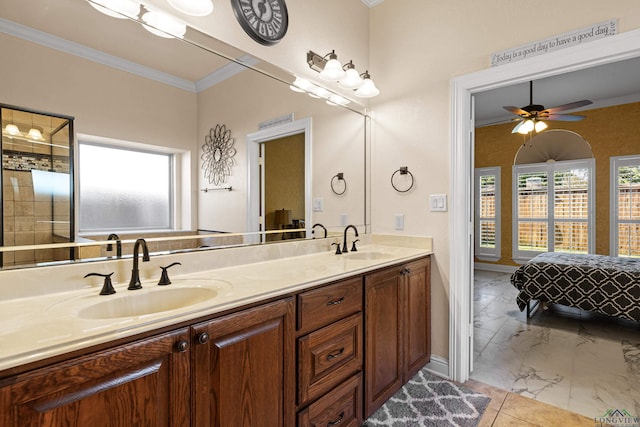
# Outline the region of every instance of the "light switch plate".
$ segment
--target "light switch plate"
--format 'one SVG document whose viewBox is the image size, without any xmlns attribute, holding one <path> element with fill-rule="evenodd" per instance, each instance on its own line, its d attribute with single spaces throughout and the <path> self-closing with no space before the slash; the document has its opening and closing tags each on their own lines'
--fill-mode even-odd
<svg viewBox="0 0 640 427">
<path fill-rule="evenodd" d="M 443 212 L 447 211 L 447 198 L 446 194 L 433 194 L 435 195 L 430 195 L 429 210 L 433 212 Z"/>
<path fill-rule="evenodd" d="M 404 228 L 404 214 L 395 214 L 395 230 L 403 230 Z"/>
<path fill-rule="evenodd" d="M 319 198 L 314 198 L 313 201 L 313 211 L 316 212 L 321 212 L 324 210 L 323 205 L 323 198 Z"/>
</svg>

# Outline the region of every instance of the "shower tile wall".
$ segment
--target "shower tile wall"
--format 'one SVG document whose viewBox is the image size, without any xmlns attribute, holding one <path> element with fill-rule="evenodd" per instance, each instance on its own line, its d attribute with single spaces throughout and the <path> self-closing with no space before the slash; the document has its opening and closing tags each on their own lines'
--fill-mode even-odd
<svg viewBox="0 0 640 427">
<path fill-rule="evenodd" d="M 55 242 L 52 226 L 53 209 L 51 195 L 35 195 L 31 169 L 67 173 L 69 169 L 68 158 L 54 157 L 33 153 L 18 152 L 4 149 L 2 158 L 3 174 L 3 200 L 4 246 L 15 246 L 49 243 Z M 9 252 L 3 254 L 3 262 L 4 266 L 11 265 L 30 264 L 37 262 L 51 261 L 67 254 L 56 254 L 50 248 L 46 250 Z"/>
</svg>

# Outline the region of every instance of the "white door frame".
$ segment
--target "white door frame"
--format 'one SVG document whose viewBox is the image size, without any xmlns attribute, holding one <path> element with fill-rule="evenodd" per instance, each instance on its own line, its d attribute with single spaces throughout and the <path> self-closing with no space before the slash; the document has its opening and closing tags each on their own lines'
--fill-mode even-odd
<svg viewBox="0 0 640 427">
<path fill-rule="evenodd" d="M 247 232 L 260 232 L 257 219 L 260 214 L 260 204 L 258 195 L 260 194 L 260 170 L 259 165 L 260 143 L 297 134 L 304 133 L 305 141 L 305 182 L 304 186 L 305 200 L 305 224 L 312 224 L 312 123 L 311 117 L 260 130 L 246 136 L 247 143 L 248 175 L 247 180 L 248 184 L 247 197 Z M 307 225 L 307 236 L 310 237 L 310 229 Z"/>
<path fill-rule="evenodd" d="M 640 56 L 640 30 L 633 30 L 613 36 L 520 61 L 484 70 L 451 80 L 451 172 L 450 248 L 450 299 L 449 342 L 449 375 L 451 379 L 462 382 L 467 380 L 470 372 L 471 346 L 469 342 L 473 331 L 471 283 L 473 263 L 473 208 L 471 204 L 473 185 L 473 142 L 470 137 L 475 126 L 471 106 L 471 99 L 473 94 L 501 87 L 560 74 Z"/>
</svg>

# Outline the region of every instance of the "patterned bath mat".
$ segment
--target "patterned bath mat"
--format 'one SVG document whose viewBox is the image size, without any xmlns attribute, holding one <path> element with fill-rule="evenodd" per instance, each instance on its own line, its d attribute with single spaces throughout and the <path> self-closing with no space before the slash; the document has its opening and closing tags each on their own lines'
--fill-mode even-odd
<svg viewBox="0 0 640 427">
<path fill-rule="evenodd" d="M 473 427 L 477 426 L 490 401 L 488 397 L 436 376 L 423 369 L 397 392 L 364 423 L 362 427 L 375 427 L 380 426 L 403 427 L 431 426 L 438 427 Z"/>
</svg>

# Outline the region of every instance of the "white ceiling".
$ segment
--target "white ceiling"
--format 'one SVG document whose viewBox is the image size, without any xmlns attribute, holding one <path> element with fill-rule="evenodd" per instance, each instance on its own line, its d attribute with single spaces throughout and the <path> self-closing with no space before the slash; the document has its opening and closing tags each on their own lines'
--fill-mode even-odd
<svg viewBox="0 0 640 427">
<path fill-rule="evenodd" d="M 585 99 L 593 101 L 593 104 L 581 109 L 586 110 L 640 101 L 640 57 L 634 59 L 612 63 L 569 73 L 537 80 L 533 84 L 533 103 L 543 105 L 547 108 Z M 511 106 L 522 107 L 529 104 L 529 82 L 523 83 L 480 93 L 475 96 L 475 108 L 476 126 L 483 126 L 498 123 L 503 123 L 513 119 L 514 115 L 504 110 L 502 106 Z M 580 109 L 566 111 L 569 114 L 580 111 Z"/>
</svg>

